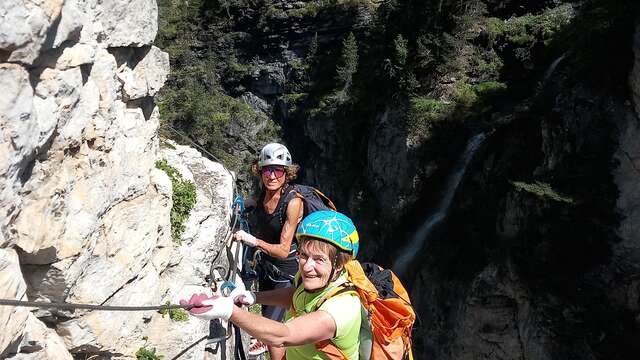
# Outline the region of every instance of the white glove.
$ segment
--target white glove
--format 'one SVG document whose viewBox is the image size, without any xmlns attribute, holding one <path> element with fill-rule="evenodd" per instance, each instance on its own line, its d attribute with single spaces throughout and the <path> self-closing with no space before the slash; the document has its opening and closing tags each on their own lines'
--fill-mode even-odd
<svg viewBox="0 0 640 360">
<path fill-rule="evenodd" d="M 209 297 L 204 294 L 193 294 L 189 301 L 184 300 L 180 300 L 180 305 L 206 305 L 201 307 L 195 307 L 189 310 L 190 314 L 200 318 L 208 320 L 221 319 L 228 321 L 232 314 L 234 305 L 232 297 L 216 297 L 218 296 Z"/>
<path fill-rule="evenodd" d="M 256 237 L 242 230 L 238 230 L 234 235 L 234 238 L 239 241 L 241 241 L 248 246 L 253 247 L 257 246 L 256 245 L 257 241 Z"/>
<path fill-rule="evenodd" d="M 254 304 L 256 300 L 254 293 L 245 289 L 236 288 L 229 294 L 229 298 L 233 300 L 236 305 L 245 305 L 249 306 Z"/>
</svg>

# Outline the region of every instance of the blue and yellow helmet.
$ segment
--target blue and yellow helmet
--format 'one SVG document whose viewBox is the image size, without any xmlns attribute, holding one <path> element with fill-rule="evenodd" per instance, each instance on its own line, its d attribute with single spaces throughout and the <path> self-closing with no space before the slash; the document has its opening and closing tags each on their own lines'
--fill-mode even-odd
<svg viewBox="0 0 640 360">
<path fill-rule="evenodd" d="M 296 236 L 298 240 L 304 236 L 313 238 L 331 243 L 342 250 L 352 254 L 354 258 L 357 256 L 359 247 L 359 237 L 355 226 L 349 217 L 336 211 L 323 210 L 311 213 L 302 220 L 297 229 Z"/>
</svg>

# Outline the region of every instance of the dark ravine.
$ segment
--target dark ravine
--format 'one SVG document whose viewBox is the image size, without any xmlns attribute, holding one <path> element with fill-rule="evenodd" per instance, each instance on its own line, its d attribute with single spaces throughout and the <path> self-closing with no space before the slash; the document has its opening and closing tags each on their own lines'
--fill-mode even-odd
<svg viewBox="0 0 640 360">
<path fill-rule="evenodd" d="M 637 185 L 637 174 L 632 165 L 638 158 L 637 146 L 627 158 L 628 137 L 637 133 L 638 119 L 630 104 L 638 101 L 625 96 L 626 84 L 608 91 L 571 79 L 570 64 L 557 71 L 545 92 L 545 97 L 524 112 L 515 115 L 511 122 L 493 135 L 481 157 L 468 173 L 454 204 L 447 228 L 433 242 L 412 285 L 412 295 L 423 319 L 416 333 L 416 351 L 439 359 L 569 359 L 632 359 L 637 356 L 638 316 L 638 233 L 629 229 L 637 219 L 637 213 L 629 207 L 631 203 L 637 204 L 637 197 L 629 187 L 631 177 Z M 536 180 L 547 181 L 552 186 L 544 190 L 519 190 L 515 183 L 519 180 L 532 183 Z M 558 200 L 551 192 L 556 191 L 571 198 L 572 202 Z"/>
<path fill-rule="evenodd" d="M 472 161 L 473 157 L 486 138 L 486 134 L 480 133 L 472 137 L 469 141 L 463 153 L 457 161 L 452 173 L 447 181 L 447 185 L 437 206 L 434 210 L 419 227 L 408 244 L 399 251 L 394 258 L 393 269 L 396 274 L 406 279 L 408 275 L 408 270 L 411 266 L 419 258 L 423 248 L 428 245 L 427 241 L 431 238 L 434 231 L 446 218 L 459 185 L 465 175 L 468 164 Z"/>
</svg>

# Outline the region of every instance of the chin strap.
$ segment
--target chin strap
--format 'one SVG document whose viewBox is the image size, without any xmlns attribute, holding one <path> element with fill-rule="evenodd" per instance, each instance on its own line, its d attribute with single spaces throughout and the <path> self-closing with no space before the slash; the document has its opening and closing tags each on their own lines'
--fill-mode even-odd
<svg viewBox="0 0 640 360">
<path fill-rule="evenodd" d="M 331 282 L 335 280 L 333 278 L 335 274 L 335 270 L 337 265 L 338 253 L 337 251 L 336 254 L 333 259 L 332 263 L 331 272 L 327 282 L 320 290 L 324 290 Z"/>
</svg>

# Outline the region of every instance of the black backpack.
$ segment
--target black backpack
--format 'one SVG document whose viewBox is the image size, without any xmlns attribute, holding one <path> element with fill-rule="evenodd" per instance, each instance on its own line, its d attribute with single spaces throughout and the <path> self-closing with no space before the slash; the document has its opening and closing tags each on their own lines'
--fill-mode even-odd
<svg viewBox="0 0 640 360">
<path fill-rule="evenodd" d="M 279 213 L 280 223 L 284 225 L 285 215 L 285 210 L 290 200 L 297 195 L 303 199 L 303 218 L 313 212 L 323 210 L 329 210 L 336 211 L 336 208 L 333 202 L 323 193 L 319 190 L 313 187 L 299 184 L 290 184 L 286 190 L 284 204 L 286 205 L 280 208 Z"/>
</svg>

